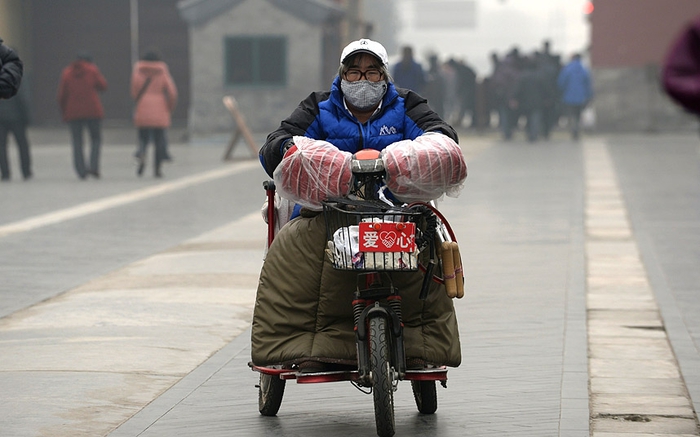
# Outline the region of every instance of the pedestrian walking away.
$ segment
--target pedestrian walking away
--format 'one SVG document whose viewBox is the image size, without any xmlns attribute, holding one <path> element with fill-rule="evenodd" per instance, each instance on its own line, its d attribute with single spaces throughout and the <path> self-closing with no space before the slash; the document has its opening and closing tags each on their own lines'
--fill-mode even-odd
<svg viewBox="0 0 700 437">
<path fill-rule="evenodd" d="M 428 59 L 429 63 L 429 68 L 426 77 L 424 96 L 426 98 L 431 109 L 440 116 L 444 118 L 445 82 L 441 71 L 439 59 L 436 54 L 431 54 Z"/>
<path fill-rule="evenodd" d="M 30 146 L 27 133 L 27 129 L 30 119 L 25 87 L 21 87 L 19 91 L 15 96 L 8 99 L 0 99 L 0 168 L 1 180 L 5 181 L 9 181 L 11 177 L 7 146 L 10 132 L 12 133 L 18 148 L 21 172 L 24 180 L 29 180 L 32 176 Z"/>
<path fill-rule="evenodd" d="M 399 87 L 410 89 L 418 93 L 422 93 L 426 82 L 425 75 L 423 68 L 419 63 L 414 60 L 413 53 L 413 48 L 410 46 L 404 46 L 402 49 L 402 58 L 400 62 L 396 64 L 393 70 L 392 75 L 396 86 Z"/>
<path fill-rule="evenodd" d="M 467 114 L 471 117 L 467 127 L 472 128 L 477 127 L 476 98 L 477 78 L 476 71 L 463 61 L 452 58 L 447 61 L 453 68 L 457 75 L 457 85 L 458 107 L 457 114 L 453 125 L 456 127 L 461 127 Z"/>
<path fill-rule="evenodd" d="M 503 60 L 497 63 L 490 81 L 491 91 L 498 111 L 499 121 L 499 129 L 504 140 L 511 140 L 515 128 L 519 117 L 517 107 L 517 101 L 515 98 L 515 91 L 520 75 L 518 64 L 517 52 L 511 51 Z"/>
<path fill-rule="evenodd" d="M 100 157 L 102 137 L 101 132 L 101 121 L 104 116 L 104 112 L 99 94 L 107 89 L 107 82 L 90 55 L 86 53 L 80 53 L 76 60 L 66 67 L 63 71 L 59 87 L 58 100 L 64 121 L 69 124 L 72 140 L 74 168 L 79 178 L 84 179 L 90 175 L 96 178 L 100 178 Z M 89 164 L 85 163 L 83 147 L 83 132 L 87 129 L 90 139 L 90 153 Z"/>
<path fill-rule="evenodd" d="M 589 103 L 593 96 L 590 74 L 581 61 L 581 55 L 577 53 L 573 55 L 571 61 L 565 66 L 562 69 L 558 76 L 557 83 L 561 93 L 561 98 L 567 114 L 567 122 L 573 140 L 578 140 L 580 135 L 580 128 L 581 114 L 584 109 Z"/>
<path fill-rule="evenodd" d="M 135 103 L 133 121 L 138 133 L 138 146 L 135 156 L 137 160 L 137 175 L 141 177 L 145 168 L 147 153 L 147 147 L 150 142 L 154 142 L 154 177 L 162 177 L 161 165 L 163 161 L 170 160 L 167 144 L 166 130 L 171 124 L 171 115 L 176 106 L 178 95 L 176 86 L 166 63 L 160 60 L 160 56 L 155 49 L 150 49 L 135 66 L 132 73 L 131 84 L 131 94 Z"/>
<path fill-rule="evenodd" d="M 536 69 L 536 64 L 534 55 L 521 58 L 521 70 L 515 86 L 513 95 L 516 109 L 518 114 L 526 118 L 526 137 L 529 142 L 534 142 L 538 140 L 541 134 L 542 126 L 542 111 L 545 98 L 545 84 Z M 517 118 L 514 121 L 514 125 L 518 125 Z"/>
</svg>

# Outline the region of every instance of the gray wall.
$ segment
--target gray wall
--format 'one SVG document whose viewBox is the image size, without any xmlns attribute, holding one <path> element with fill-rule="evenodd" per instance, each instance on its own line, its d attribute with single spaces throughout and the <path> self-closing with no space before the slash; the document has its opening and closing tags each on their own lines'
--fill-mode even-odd
<svg viewBox="0 0 700 437">
<path fill-rule="evenodd" d="M 659 67 L 654 65 L 646 67 L 594 68 L 592 72 L 595 96 L 593 103 L 596 115 L 596 130 L 602 132 L 641 132 L 688 131 L 697 130 L 697 118 L 686 113 L 669 99 L 663 91 L 660 84 Z"/>
</svg>

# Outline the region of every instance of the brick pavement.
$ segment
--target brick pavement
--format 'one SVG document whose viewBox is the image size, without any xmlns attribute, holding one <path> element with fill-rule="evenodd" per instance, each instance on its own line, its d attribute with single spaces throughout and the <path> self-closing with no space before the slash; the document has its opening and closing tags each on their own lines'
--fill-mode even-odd
<svg viewBox="0 0 700 437">
<path fill-rule="evenodd" d="M 584 147 L 586 175 L 586 225 L 587 291 L 591 432 L 592 436 L 641 434 L 696 435 L 698 429 L 691 399 L 684 383 L 678 363 L 670 346 L 669 339 L 630 225 L 626 206 L 623 199 L 606 142 L 591 140 Z"/>
</svg>

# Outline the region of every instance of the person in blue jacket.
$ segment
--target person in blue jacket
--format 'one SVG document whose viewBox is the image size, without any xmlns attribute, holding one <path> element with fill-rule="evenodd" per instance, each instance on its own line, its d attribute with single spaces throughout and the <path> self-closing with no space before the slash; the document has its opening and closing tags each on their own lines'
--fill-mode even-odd
<svg viewBox="0 0 700 437">
<path fill-rule="evenodd" d="M 380 43 L 365 38 L 351 43 L 343 50 L 338 74 L 333 81 L 330 91 L 314 92 L 301 102 L 289 117 L 282 121 L 278 129 L 269 134 L 260 151 L 260 158 L 265 171 L 271 176 L 287 150 L 292 146 L 292 136 L 297 135 L 330 142 L 341 150 L 353 153 L 364 148 L 380 150 L 393 143 L 405 139 L 413 139 L 427 132 L 436 131 L 448 136 L 458 142 L 456 131 L 430 108 L 425 98 L 410 89 L 396 88 L 392 82 L 388 68 L 388 57 L 385 49 Z"/>
<path fill-rule="evenodd" d="M 394 82 L 398 87 L 410 89 L 418 93 L 422 93 L 426 82 L 425 73 L 422 66 L 414 60 L 413 49 L 411 46 L 404 46 L 402 49 L 402 59 L 393 67 L 393 78 Z"/>
<path fill-rule="evenodd" d="M 558 76 L 557 82 L 561 95 L 561 99 L 568 117 L 568 125 L 571 133 L 572 139 L 578 140 L 580 135 L 580 126 L 581 114 L 583 110 L 589 103 L 593 96 L 590 73 L 582 63 L 580 54 L 574 54 L 571 60 L 567 65 L 563 67 Z"/>
</svg>

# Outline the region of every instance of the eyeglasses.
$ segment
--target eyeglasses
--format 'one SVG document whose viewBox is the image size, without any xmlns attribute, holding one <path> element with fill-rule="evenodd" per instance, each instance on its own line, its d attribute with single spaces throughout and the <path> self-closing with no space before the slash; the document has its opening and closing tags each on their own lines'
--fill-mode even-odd
<svg viewBox="0 0 700 437">
<path fill-rule="evenodd" d="M 360 80 L 363 76 L 366 79 L 371 82 L 377 82 L 382 79 L 383 74 L 380 70 L 374 69 L 370 69 L 364 72 L 363 72 L 358 69 L 350 69 L 345 72 L 345 77 L 348 81 L 352 82 Z"/>
</svg>

